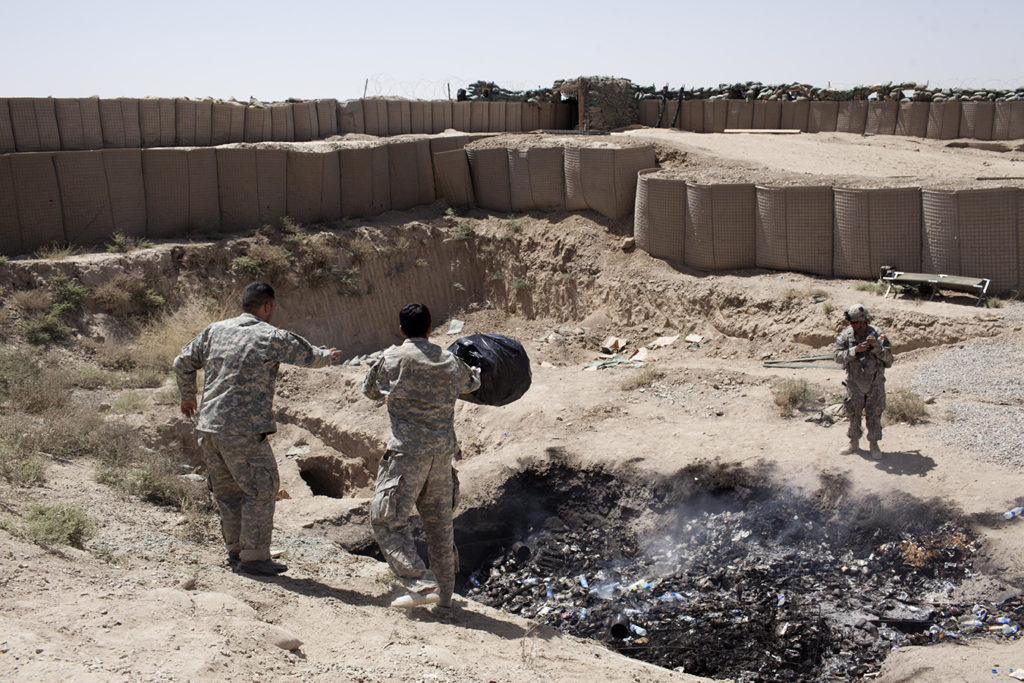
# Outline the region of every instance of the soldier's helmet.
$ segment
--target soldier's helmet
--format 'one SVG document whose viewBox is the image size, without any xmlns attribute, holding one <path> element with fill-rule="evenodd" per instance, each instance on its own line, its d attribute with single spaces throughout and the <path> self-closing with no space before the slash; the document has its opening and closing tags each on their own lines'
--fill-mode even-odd
<svg viewBox="0 0 1024 683">
<path fill-rule="evenodd" d="M 844 316 L 846 320 L 851 322 L 860 321 L 870 321 L 872 318 L 867 309 L 862 304 L 854 304 L 844 311 Z"/>
</svg>

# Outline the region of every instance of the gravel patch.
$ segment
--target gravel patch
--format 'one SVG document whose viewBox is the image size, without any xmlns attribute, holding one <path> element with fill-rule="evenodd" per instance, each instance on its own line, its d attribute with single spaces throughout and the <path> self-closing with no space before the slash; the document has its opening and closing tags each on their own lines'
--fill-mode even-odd
<svg viewBox="0 0 1024 683">
<path fill-rule="evenodd" d="M 923 395 L 942 395 L 955 401 L 945 415 L 933 415 L 938 438 L 959 448 L 977 454 L 986 460 L 1018 469 L 1024 469 L 1024 375 L 1020 372 L 1024 364 L 1024 340 L 1017 334 L 997 338 L 976 340 L 932 359 L 918 370 L 912 380 L 913 389 Z"/>
</svg>

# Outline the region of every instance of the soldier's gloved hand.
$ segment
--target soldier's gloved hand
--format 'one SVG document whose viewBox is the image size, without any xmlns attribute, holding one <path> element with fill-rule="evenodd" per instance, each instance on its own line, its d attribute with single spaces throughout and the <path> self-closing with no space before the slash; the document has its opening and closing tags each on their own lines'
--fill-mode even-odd
<svg viewBox="0 0 1024 683">
<path fill-rule="evenodd" d="M 198 407 L 197 401 L 193 399 L 191 400 L 185 400 L 180 402 L 180 409 L 187 419 L 192 419 L 196 412 Z"/>
<path fill-rule="evenodd" d="M 341 362 L 342 358 L 341 351 L 335 348 L 331 348 L 330 350 L 331 363 L 334 364 Z"/>
</svg>

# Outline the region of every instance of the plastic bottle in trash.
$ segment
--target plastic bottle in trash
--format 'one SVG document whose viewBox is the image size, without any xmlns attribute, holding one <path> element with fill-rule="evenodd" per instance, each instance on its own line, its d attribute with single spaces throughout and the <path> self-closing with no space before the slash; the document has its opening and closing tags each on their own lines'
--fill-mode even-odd
<svg viewBox="0 0 1024 683">
<path fill-rule="evenodd" d="M 982 622 L 978 620 L 967 620 L 960 622 L 960 629 L 966 631 L 978 630 L 984 627 Z"/>
<path fill-rule="evenodd" d="M 1004 513 L 1004 518 L 1008 520 L 1015 518 L 1024 514 L 1024 505 L 1019 507 L 1015 507 Z"/>
<path fill-rule="evenodd" d="M 1008 636 L 1016 634 L 1020 631 L 1020 627 L 1016 625 L 1012 624 L 1003 624 L 1000 629 L 1001 633 Z"/>
<path fill-rule="evenodd" d="M 647 635 L 647 631 L 642 627 L 638 625 L 634 624 L 629 624 L 629 630 L 636 635 L 642 637 Z"/>
</svg>

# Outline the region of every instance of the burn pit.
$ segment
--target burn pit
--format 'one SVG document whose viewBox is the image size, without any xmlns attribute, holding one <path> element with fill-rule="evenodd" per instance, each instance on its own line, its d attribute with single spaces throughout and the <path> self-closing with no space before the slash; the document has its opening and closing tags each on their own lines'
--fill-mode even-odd
<svg viewBox="0 0 1024 683">
<path fill-rule="evenodd" d="M 456 521 L 456 539 L 461 555 L 461 589 L 472 599 L 545 623 L 571 635 L 596 639 L 631 657 L 697 675 L 741 681 L 779 680 L 812 681 L 833 677 L 859 677 L 875 671 L 893 647 L 988 635 L 1018 639 L 1024 610 L 1021 600 L 956 602 L 957 587 L 974 575 L 973 558 L 980 543 L 963 518 L 938 503 L 910 499 L 850 499 L 843 479 L 825 477 L 815 495 L 801 497 L 772 485 L 765 472 L 718 465 L 693 465 L 670 477 L 656 478 L 630 471 L 578 470 L 560 453 L 549 461 L 523 470 L 508 480 L 491 505 L 465 512 Z"/>
</svg>

